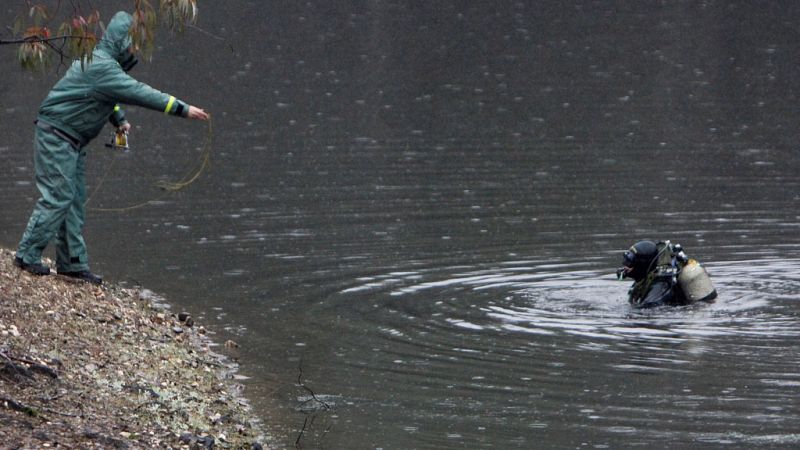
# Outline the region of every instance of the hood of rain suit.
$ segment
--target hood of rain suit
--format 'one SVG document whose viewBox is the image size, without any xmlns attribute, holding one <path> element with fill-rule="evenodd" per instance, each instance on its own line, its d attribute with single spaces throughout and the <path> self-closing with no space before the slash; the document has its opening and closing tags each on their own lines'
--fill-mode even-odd
<svg viewBox="0 0 800 450">
<path fill-rule="evenodd" d="M 96 46 L 97 49 L 105 52 L 116 60 L 123 68 L 127 73 L 136 63 L 136 57 L 130 50 L 132 43 L 132 39 L 130 35 L 130 29 L 133 23 L 133 19 L 132 15 L 124 11 L 120 11 L 115 14 L 109 23 L 100 41 Z"/>
<path fill-rule="evenodd" d="M 109 23 L 104 35 L 93 51 L 91 60 L 79 60 L 74 62 L 64 76 L 53 88 L 43 102 L 39 110 L 38 120 L 50 125 L 80 142 L 81 148 L 101 132 L 107 121 L 117 126 L 125 122 L 124 114 L 117 104 L 129 104 L 184 117 L 188 114 L 188 104 L 136 80 L 126 73 L 130 68 L 132 54 L 129 50 L 132 42 L 129 32 L 134 18 L 126 12 L 117 12 Z"/>
</svg>

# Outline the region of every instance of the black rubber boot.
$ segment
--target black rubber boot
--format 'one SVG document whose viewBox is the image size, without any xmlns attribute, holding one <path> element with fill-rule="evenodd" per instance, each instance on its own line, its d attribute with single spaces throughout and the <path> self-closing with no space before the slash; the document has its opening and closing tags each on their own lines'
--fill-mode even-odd
<svg viewBox="0 0 800 450">
<path fill-rule="evenodd" d="M 87 270 L 84 271 L 72 272 L 59 272 L 59 275 L 63 275 L 69 277 L 79 279 L 97 285 L 102 285 L 102 277 L 99 276 Z"/>
<path fill-rule="evenodd" d="M 32 274 L 37 275 L 50 275 L 50 270 L 48 267 L 41 264 L 28 264 L 23 261 L 21 257 L 14 257 L 14 265 Z"/>
</svg>

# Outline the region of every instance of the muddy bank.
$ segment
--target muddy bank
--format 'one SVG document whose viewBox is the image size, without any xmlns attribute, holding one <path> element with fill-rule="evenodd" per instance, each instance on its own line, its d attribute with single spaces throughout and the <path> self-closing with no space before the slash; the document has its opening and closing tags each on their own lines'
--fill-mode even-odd
<svg viewBox="0 0 800 450">
<path fill-rule="evenodd" d="M 173 313 L 141 291 L 106 285 L 99 287 L 58 276 L 35 277 L 12 266 L 12 251 L 0 248 L 0 441 L 4 448 L 261 448 L 264 437 L 233 377 L 236 365 L 208 349 L 211 344 L 202 327 L 183 315 Z"/>
</svg>

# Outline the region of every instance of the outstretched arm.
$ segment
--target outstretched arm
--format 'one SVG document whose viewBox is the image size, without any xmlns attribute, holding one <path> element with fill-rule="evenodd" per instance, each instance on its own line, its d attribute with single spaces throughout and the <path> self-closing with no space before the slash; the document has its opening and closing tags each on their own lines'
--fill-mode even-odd
<svg viewBox="0 0 800 450">
<path fill-rule="evenodd" d="M 126 73 L 117 65 L 110 65 L 97 69 L 100 73 L 94 84 L 95 95 L 122 103 L 136 105 L 163 112 L 169 115 L 173 115 L 200 120 L 209 120 L 209 115 L 204 110 L 187 104 L 168 94 L 159 91 L 144 83 L 139 82 Z"/>
</svg>

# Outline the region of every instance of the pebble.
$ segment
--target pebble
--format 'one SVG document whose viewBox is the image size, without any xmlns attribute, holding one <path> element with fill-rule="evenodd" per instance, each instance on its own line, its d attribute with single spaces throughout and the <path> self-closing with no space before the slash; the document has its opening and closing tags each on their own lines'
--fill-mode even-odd
<svg viewBox="0 0 800 450">
<path fill-rule="evenodd" d="M 214 447 L 215 439 L 211 436 L 197 436 L 187 432 L 182 434 L 179 439 L 183 443 L 192 446 L 197 446 L 197 447 L 210 449 Z"/>
</svg>

